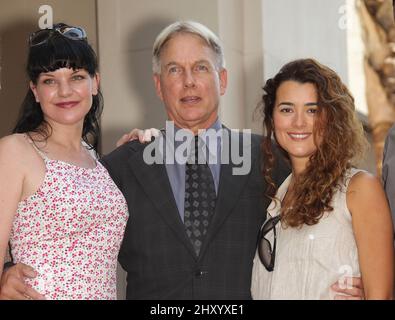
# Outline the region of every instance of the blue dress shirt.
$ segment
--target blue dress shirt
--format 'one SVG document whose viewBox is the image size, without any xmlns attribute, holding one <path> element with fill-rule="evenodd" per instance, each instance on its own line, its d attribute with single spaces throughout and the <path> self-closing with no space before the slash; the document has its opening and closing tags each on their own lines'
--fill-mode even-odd
<svg viewBox="0 0 395 320">
<path fill-rule="evenodd" d="M 166 158 L 166 152 L 164 158 L 166 165 L 166 170 L 181 219 L 184 221 L 184 212 L 185 190 L 185 175 L 186 165 L 175 160 L 174 163 L 167 163 Z M 216 191 L 218 194 L 218 189 L 221 165 L 221 148 L 222 136 L 217 134 L 216 141 L 218 143 L 212 143 L 212 139 L 208 139 L 208 133 L 206 132 L 199 135 L 199 144 L 205 146 L 206 148 L 207 155 L 211 154 L 213 161 L 207 161 L 208 165 L 213 176 Z M 212 129 L 216 132 L 220 131 L 222 127 L 221 123 L 218 118 L 217 121 L 208 129 Z M 182 145 L 186 141 L 178 141 L 174 139 L 174 148 L 176 149 Z M 180 129 L 175 126 L 175 136 Z"/>
</svg>

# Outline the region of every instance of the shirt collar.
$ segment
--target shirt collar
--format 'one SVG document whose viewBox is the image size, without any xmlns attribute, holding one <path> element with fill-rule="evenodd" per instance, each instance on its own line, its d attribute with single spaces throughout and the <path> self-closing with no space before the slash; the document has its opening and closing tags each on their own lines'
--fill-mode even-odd
<svg viewBox="0 0 395 320">
<path fill-rule="evenodd" d="M 218 117 L 217 119 L 209 128 L 205 129 L 206 131 L 210 129 L 214 129 L 216 131 L 220 131 L 218 130 L 222 129 L 222 124 Z M 175 131 L 176 132 L 182 129 L 183 128 L 178 127 L 175 123 L 174 125 Z M 200 135 L 201 137 L 203 136 L 201 135 Z"/>
<path fill-rule="evenodd" d="M 278 216 L 281 212 L 281 203 L 283 200 L 287 192 L 290 183 L 292 178 L 292 172 L 284 181 L 277 190 L 275 198 L 270 204 L 268 207 L 267 211 L 271 217 Z"/>
<path fill-rule="evenodd" d="M 208 128 L 199 133 L 199 139 L 201 144 L 206 146 L 206 151 L 207 149 L 209 153 L 209 157 L 207 161 L 211 158 L 214 163 L 218 163 L 221 156 L 221 149 L 222 135 L 218 135 L 218 132 L 223 129 L 221 121 L 217 117 L 217 120 Z M 174 140 L 174 147 L 176 148 L 181 145 L 185 141 L 180 141 Z M 174 124 L 174 135 L 183 128 L 181 128 Z M 216 134 L 216 143 L 213 143 L 212 134 L 214 130 Z"/>
</svg>

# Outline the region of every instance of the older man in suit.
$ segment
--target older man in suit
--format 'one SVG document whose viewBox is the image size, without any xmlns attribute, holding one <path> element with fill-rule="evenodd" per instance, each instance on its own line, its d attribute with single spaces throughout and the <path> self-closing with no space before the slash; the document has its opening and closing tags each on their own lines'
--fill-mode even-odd
<svg viewBox="0 0 395 320">
<path fill-rule="evenodd" d="M 154 45 L 153 70 L 157 94 L 164 103 L 168 117 L 175 125 L 176 134 L 184 128 L 196 136 L 200 150 L 211 151 L 216 161 L 206 164 L 204 158 L 200 168 L 180 161 L 169 162 L 166 154 L 163 163 L 147 164 L 144 158 L 144 150 L 148 147 L 137 142 L 127 143 L 101 160 L 129 202 L 130 217 L 119 257 L 120 264 L 127 272 L 127 299 L 250 299 L 251 270 L 259 228 L 264 220 L 267 201 L 263 197 L 265 187 L 260 174 L 260 137 L 236 135 L 223 127 L 218 117 L 219 97 L 225 93 L 227 82 L 227 73 L 220 43 L 217 37 L 203 25 L 193 22 L 178 22 L 166 28 L 158 37 Z M 232 156 L 226 157 L 225 152 L 231 155 L 230 145 L 236 146 L 249 155 L 245 160 L 250 163 L 248 172 L 242 175 L 234 174 L 237 167 Z M 212 147 L 213 140 L 207 140 L 204 133 L 198 134 L 203 129 L 210 129 L 221 142 Z M 168 129 L 163 139 L 177 148 L 181 143 L 170 137 Z M 276 177 L 279 183 L 289 169 L 284 169 L 283 174 Z M 207 181 L 199 179 L 200 175 L 208 177 Z M 228 164 L 223 162 L 224 158 L 229 158 Z M 196 179 L 190 179 L 195 173 Z"/>
</svg>

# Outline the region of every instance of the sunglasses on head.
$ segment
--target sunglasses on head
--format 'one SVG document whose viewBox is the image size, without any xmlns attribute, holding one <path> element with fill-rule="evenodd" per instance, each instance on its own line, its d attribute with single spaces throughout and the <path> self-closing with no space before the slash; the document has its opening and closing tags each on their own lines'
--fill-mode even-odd
<svg viewBox="0 0 395 320">
<path fill-rule="evenodd" d="M 267 270 L 270 272 L 274 270 L 275 255 L 276 247 L 276 228 L 275 228 L 277 224 L 281 218 L 279 214 L 277 216 L 269 218 L 262 226 L 260 232 L 258 240 L 259 241 L 258 246 L 258 254 L 261 262 Z M 274 236 L 273 249 L 270 242 L 264 237 L 273 229 Z"/>
<path fill-rule="evenodd" d="M 51 36 L 56 32 L 67 38 L 71 40 L 87 40 L 87 35 L 84 29 L 80 27 L 60 26 L 62 27 L 55 27 L 52 29 L 43 29 L 36 32 L 30 35 L 29 39 L 29 43 L 30 47 L 37 46 L 46 43 Z"/>
</svg>

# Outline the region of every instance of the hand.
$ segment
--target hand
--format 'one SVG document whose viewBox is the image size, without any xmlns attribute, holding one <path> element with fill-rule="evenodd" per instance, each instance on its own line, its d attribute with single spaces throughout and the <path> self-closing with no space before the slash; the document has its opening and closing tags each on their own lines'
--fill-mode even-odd
<svg viewBox="0 0 395 320">
<path fill-rule="evenodd" d="M 346 277 L 343 286 L 340 286 L 340 281 L 337 282 L 331 286 L 331 289 L 336 293 L 337 293 L 334 298 L 336 300 L 364 300 L 365 298 L 362 279 L 358 277 Z"/>
<path fill-rule="evenodd" d="M 37 276 L 37 272 L 31 267 L 21 263 L 20 263 L 8 268 L 3 272 L 0 283 L 0 300 L 45 300 L 45 297 L 30 287 L 25 283 L 24 278 L 34 278 Z"/>
<path fill-rule="evenodd" d="M 117 141 L 116 146 L 117 147 L 118 147 L 130 141 L 137 140 L 137 139 L 142 143 L 146 143 L 151 141 L 153 136 L 154 137 L 158 137 L 160 134 L 160 130 L 153 128 L 149 129 L 145 129 L 145 130 L 138 129 L 134 129 L 130 132 L 131 133 L 125 134 Z"/>
</svg>

